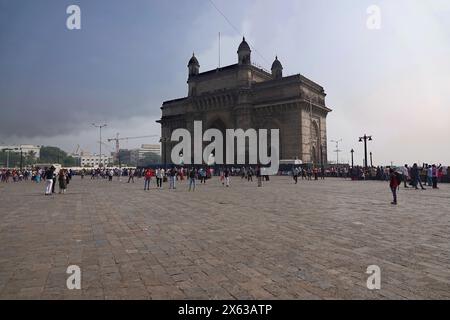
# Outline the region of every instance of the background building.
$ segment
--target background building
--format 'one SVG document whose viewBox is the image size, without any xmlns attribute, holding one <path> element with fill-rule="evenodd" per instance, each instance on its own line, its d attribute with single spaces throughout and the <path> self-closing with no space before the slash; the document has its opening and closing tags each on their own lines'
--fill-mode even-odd
<svg viewBox="0 0 450 320">
<path fill-rule="evenodd" d="M 129 149 L 120 149 L 119 152 L 120 163 L 129 165 L 134 166 L 144 166 L 150 163 L 161 163 L 160 159 L 161 149 L 159 144 L 142 144 L 140 148 L 128 150 Z"/>
<path fill-rule="evenodd" d="M 112 163 L 112 156 L 104 155 L 103 154 L 100 161 L 100 159 L 99 155 L 90 155 L 85 153 L 85 154 L 79 156 L 79 162 L 80 166 L 85 167 L 98 167 L 100 163 L 103 167 L 105 167 Z"/>
<path fill-rule="evenodd" d="M 161 148 L 160 144 L 142 144 L 140 150 L 140 154 L 143 155 L 150 152 L 159 155 L 161 155 Z"/>
<path fill-rule="evenodd" d="M 40 152 L 41 146 L 37 146 L 33 145 L 24 144 L 22 145 L 6 145 L 0 146 L 0 150 L 8 149 L 10 153 L 11 152 L 20 153 L 22 150 L 23 155 L 29 154 L 34 156 L 33 157 L 36 159 L 40 157 Z"/>
</svg>

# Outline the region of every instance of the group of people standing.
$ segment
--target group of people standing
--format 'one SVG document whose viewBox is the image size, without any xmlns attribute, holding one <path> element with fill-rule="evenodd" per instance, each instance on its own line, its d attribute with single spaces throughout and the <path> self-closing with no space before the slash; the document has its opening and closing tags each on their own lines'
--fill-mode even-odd
<svg viewBox="0 0 450 320">
<path fill-rule="evenodd" d="M 149 168 L 144 170 L 143 174 L 144 180 L 144 190 L 150 190 L 151 182 L 154 178 L 156 181 L 156 188 L 161 189 L 163 188 L 163 182 L 169 181 L 169 189 L 176 189 L 177 181 L 184 181 L 187 177 L 189 184 L 189 191 L 194 190 L 199 179 L 201 184 L 206 184 L 206 180 L 211 177 L 212 173 L 209 169 L 201 167 L 202 168 L 197 168 L 193 167 L 189 169 L 182 167 L 179 168 L 175 166 L 166 170 L 160 167 L 153 169 Z M 128 182 L 133 181 L 134 183 L 134 173 L 130 170 L 129 178 Z"/>
<path fill-rule="evenodd" d="M 0 181 L 4 183 L 15 182 L 25 181 L 29 181 L 36 173 L 36 171 L 33 171 L 29 169 L 0 169 Z"/>
<path fill-rule="evenodd" d="M 424 184 L 433 188 L 434 189 L 438 189 L 438 182 L 441 182 L 444 176 L 444 173 L 442 165 L 437 165 L 433 164 L 431 165 L 425 164 L 421 167 L 418 166 L 415 162 L 411 168 L 406 164 L 398 171 L 401 173 L 401 177 L 400 177 L 404 184 L 404 187 L 407 188 L 410 186 L 416 189 L 420 189 L 418 187 L 419 185 L 423 191 L 426 188 L 423 186 L 421 176 L 425 176 L 427 181 L 424 181 Z"/>
<path fill-rule="evenodd" d="M 316 167 L 310 167 L 306 168 L 295 166 L 292 169 L 292 173 L 293 179 L 296 185 L 298 183 L 298 179 L 300 176 L 302 180 L 312 180 L 314 176 L 314 180 L 319 180 L 319 176 L 321 180 L 325 180 L 325 168 L 323 167 L 320 168 Z"/>
<path fill-rule="evenodd" d="M 174 167 L 166 169 L 159 167 L 155 169 L 149 168 L 144 170 L 142 175 L 144 179 L 144 190 L 150 190 L 150 188 L 154 179 L 156 180 L 156 189 L 163 189 L 163 182 L 168 182 L 169 186 L 168 189 L 176 189 L 178 181 L 182 181 L 187 180 L 188 184 L 188 191 L 195 191 L 197 184 L 206 184 L 207 180 L 216 174 L 219 176 L 219 180 L 222 185 L 226 187 L 230 187 L 231 177 L 239 172 L 241 175 L 241 179 L 246 179 L 249 181 L 253 181 L 253 176 L 257 177 L 258 187 L 261 187 L 264 180 L 268 181 L 269 177 L 262 174 L 262 170 L 259 166 L 255 168 L 250 167 L 241 169 L 240 171 L 234 171 L 230 168 L 227 167 L 219 168 L 218 172 L 210 167 L 197 167 L 193 166 L 189 168 L 183 167 Z M 134 182 L 134 173 L 130 171 L 128 182 Z"/>
<path fill-rule="evenodd" d="M 165 170 L 162 168 L 158 168 L 154 170 L 152 169 L 146 169 L 144 172 L 144 190 L 150 190 L 150 187 L 152 179 L 155 178 L 156 180 L 156 188 L 161 189 L 163 184 L 163 180 L 165 176 Z M 133 175 L 132 171 L 129 175 Z M 129 178 L 129 182 L 130 180 L 132 178 Z M 134 179 L 133 177 L 133 181 L 134 183 Z"/>
<path fill-rule="evenodd" d="M 72 177 L 72 173 L 66 169 L 61 169 L 57 172 L 55 167 L 53 166 L 44 169 L 45 191 L 45 195 L 51 195 L 55 193 L 56 181 L 59 185 L 59 194 L 65 194 L 69 183 Z"/>
<path fill-rule="evenodd" d="M 410 168 L 407 163 L 401 168 L 397 170 L 393 168 L 389 168 L 389 184 L 393 195 L 393 199 L 392 204 L 397 206 L 397 192 L 399 189 L 402 182 L 403 182 L 405 188 L 409 188 L 411 187 L 418 190 L 420 185 L 420 189 L 425 190 L 424 184 L 428 186 L 432 187 L 432 189 L 439 189 L 438 184 L 442 179 L 444 175 L 443 168 L 441 164 L 438 165 L 432 164 L 433 165 L 425 164 L 420 168 L 415 162 Z M 422 183 L 421 175 L 424 171 L 426 174 L 426 182 Z"/>
</svg>

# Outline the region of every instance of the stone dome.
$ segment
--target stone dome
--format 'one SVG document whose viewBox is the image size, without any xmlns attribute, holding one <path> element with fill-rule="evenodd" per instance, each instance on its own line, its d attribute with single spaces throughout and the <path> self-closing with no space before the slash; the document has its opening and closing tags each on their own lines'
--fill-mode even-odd
<svg viewBox="0 0 450 320">
<path fill-rule="evenodd" d="M 271 70 L 278 69 L 283 69 L 281 62 L 279 61 L 277 57 L 276 56 L 275 60 L 272 65 Z"/>
<path fill-rule="evenodd" d="M 244 36 L 243 39 L 240 45 L 239 44 L 238 53 L 241 52 L 251 52 L 251 50 L 249 45 L 246 41 Z"/>
<path fill-rule="evenodd" d="M 196 57 L 195 56 L 194 52 L 190 60 L 189 61 L 188 66 L 194 65 L 199 66 L 199 63 Z"/>
</svg>

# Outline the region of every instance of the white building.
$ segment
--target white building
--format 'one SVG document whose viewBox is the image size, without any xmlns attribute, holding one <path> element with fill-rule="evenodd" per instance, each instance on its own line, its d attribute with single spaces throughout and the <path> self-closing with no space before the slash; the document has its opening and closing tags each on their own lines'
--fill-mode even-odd
<svg viewBox="0 0 450 320">
<path fill-rule="evenodd" d="M 104 167 L 108 166 L 108 164 L 112 163 L 112 157 L 104 154 L 101 157 L 101 161 L 99 155 L 91 155 L 87 154 L 85 155 L 81 155 L 79 158 L 80 163 L 81 167 L 98 167 L 100 163 Z"/>
<path fill-rule="evenodd" d="M 140 149 L 139 150 L 140 156 L 142 156 L 142 157 L 147 153 L 151 152 L 157 154 L 157 155 L 161 155 L 161 148 L 160 144 L 142 144 Z"/>
<path fill-rule="evenodd" d="M 138 164 L 140 160 L 143 160 L 148 153 L 153 153 L 159 155 L 161 154 L 161 149 L 159 144 L 143 144 L 142 143 L 141 148 L 129 150 L 129 162 L 134 165 Z"/>
<path fill-rule="evenodd" d="M 40 157 L 40 152 L 41 146 L 23 144 L 21 145 L 6 145 L 0 146 L 0 151 L 6 149 L 10 152 L 20 153 L 22 150 L 22 154 L 25 155 L 29 154 L 31 151 L 32 153 L 36 159 Z"/>
</svg>

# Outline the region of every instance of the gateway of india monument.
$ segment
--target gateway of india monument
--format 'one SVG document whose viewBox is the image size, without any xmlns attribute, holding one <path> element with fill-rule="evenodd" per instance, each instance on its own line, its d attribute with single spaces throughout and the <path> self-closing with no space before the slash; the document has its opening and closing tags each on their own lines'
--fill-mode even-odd
<svg viewBox="0 0 450 320">
<path fill-rule="evenodd" d="M 300 74 L 283 77 L 283 68 L 281 62 L 276 58 L 272 65 L 270 73 L 252 64 L 250 47 L 244 38 L 238 49 L 238 62 L 232 65 L 200 73 L 200 64 L 194 54 L 188 62 L 188 96 L 180 99 L 165 101 L 162 106 L 162 118 L 157 121 L 161 124 L 162 160 L 166 163 L 171 163 L 171 150 L 179 142 L 170 142 L 171 134 L 175 129 L 184 128 L 190 131 L 193 137 L 194 121 L 202 121 L 204 131 L 210 128 L 218 129 L 224 133 L 226 129 L 279 129 L 279 160 L 291 160 L 298 159 L 305 163 L 310 163 L 318 165 L 327 163 L 327 141 L 326 118 L 331 109 L 326 107 L 324 88 Z"/>
</svg>

